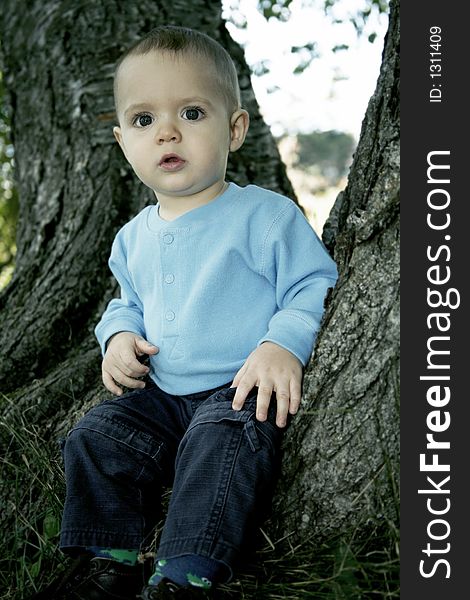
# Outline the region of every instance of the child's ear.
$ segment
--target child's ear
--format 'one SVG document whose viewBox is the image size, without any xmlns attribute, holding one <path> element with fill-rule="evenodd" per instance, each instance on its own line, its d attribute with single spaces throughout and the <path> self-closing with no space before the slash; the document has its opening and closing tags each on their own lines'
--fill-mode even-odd
<svg viewBox="0 0 470 600">
<path fill-rule="evenodd" d="M 230 146 L 229 148 L 231 152 L 238 150 L 242 145 L 245 139 L 249 126 L 249 115 L 247 111 L 243 109 L 239 109 L 232 114 L 230 122 L 231 137 L 230 140 Z"/>
<path fill-rule="evenodd" d="M 127 156 L 125 148 L 123 143 L 122 134 L 120 127 L 116 126 L 114 127 L 113 128 L 113 133 L 116 140 L 120 146 L 127 160 Z"/>
</svg>

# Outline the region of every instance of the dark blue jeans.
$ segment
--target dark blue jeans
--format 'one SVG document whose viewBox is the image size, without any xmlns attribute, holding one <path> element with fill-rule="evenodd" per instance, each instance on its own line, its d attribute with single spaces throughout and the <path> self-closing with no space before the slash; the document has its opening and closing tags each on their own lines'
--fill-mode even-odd
<svg viewBox="0 0 470 600">
<path fill-rule="evenodd" d="M 176 396 L 165 393 L 152 383 L 148 387 L 102 403 L 87 413 L 68 435 L 63 449 L 67 489 L 61 533 L 61 549 L 69 551 L 86 546 L 139 549 L 156 525 L 161 515 L 160 504 L 162 488 L 170 485 L 173 489 L 157 555 L 159 559 L 189 554 L 196 554 L 219 560 L 231 567 L 249 535 L 255 528 L 270 502 L 278 469 L 282 431 L 275 424 L 275 398 L 273 398 L 268 420 L 262 423 L 255 419 L 256 387 L 252 392 L 241 411 L 234 411 L 231 407 L 235 389 L 230 387 L 184 396 Z"/>
</svg>

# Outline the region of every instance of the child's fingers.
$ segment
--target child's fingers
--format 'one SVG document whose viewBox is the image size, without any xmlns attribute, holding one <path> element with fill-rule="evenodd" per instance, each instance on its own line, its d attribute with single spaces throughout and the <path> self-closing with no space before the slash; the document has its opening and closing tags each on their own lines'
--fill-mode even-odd
<svg viewBox="0 0 470 600">
<path fill-rule="evenodd" d="M 232 404 L 232 408 L 235 410 L 241 410 L 248 395 L 254 386 L 256 381 L 253 381 L 246 376 L 244 376 L 239 382 L 237 386 L 236 392 Z"/>
<path fill-rule="evenodd" d="M 108 372 L 104 371 L 102 371 L 102 380 L 106 388 L 109 391 L 114 394 L 120 396 L 123 392 L 121 388 L 117 386 L 114 380 Z"/>
<path fill-rule="evenodd" d="M 155 346 L 143 338 L 139 337 L 135 337 L 135 344 L 136 350 L 139 355 L 145 355 L 143 354 L 153 355 L 159 352 L 159 348 Z"/>
<path fill-rule="evenodd" d="M 115 363 L 116 367 L 126 376 L 131 378 L 140 377 L 148 373 L 149 372 L 149 368 L 138 360 L 133 352 L 125 351 L 120 354 Z"/>
<path fill-rule="evenodd" d="M 260 421 L 265 421 L 267 418 L 269 405 L 270 403 L 273 390 L 272 384 L 260 383 L 258 390 L 257 399 L 256 414 L 256 418 Z"/>
<path fill-rule="evenodd" d="M 117 371 L 112 374 L 114 380 L 119 384 L 131 389 L 141 389 L 145 388 L 145 383 L 141 380 L 130 377 L 121 372 Z"/>
<path fill-rule="evenodd" d="M 278 388 L 276 392 L 277 409 L 276 412 L 276 425 L 281 428 L 285 427 L 287 423 L 287 415 L 289 411 L 290 395 L 289 388 Z"/>
<path fill-rule="evenodd" d="M 290 381 L 290 397 L 289 414 L 295 415 L 298 411 L 300 406 L 301 400 L 301 381 L 295 378 Z"/>
<path fill-rule="evenodd" d="M 239 384 L 247 369 L 246 363 L 244 363 L 244 364 L 239 370 L 235 376 L 232 383 L 230 387 L 238 387 Z"/>
</svg>

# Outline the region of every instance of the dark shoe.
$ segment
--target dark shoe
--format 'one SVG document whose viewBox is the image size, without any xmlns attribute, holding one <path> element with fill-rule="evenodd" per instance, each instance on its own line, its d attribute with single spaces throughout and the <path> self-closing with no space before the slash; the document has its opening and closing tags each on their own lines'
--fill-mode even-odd
<svg viewBox="0 0 470 600">
<path fill-rule="evenodd" d="M 178 585 L 164 578 L 157 586 L 147 586 L 142 590 L 142 594 L 138 598 L 145 600 L 205 600 L 213 597 L 208 591 L 193 586 L 183 587 Z"/>
<path fill-rule="evenodd" d="M 141 589 L 144 578 L 143 565 L 131 566 L 122 564 L 111 560 L 100 558 L 91 558 L 86 556 L 78 558 L 64 574 L 54 583 L 45 590 L 32 598 L 30 600 L 134 600 Z"/>
</svg>

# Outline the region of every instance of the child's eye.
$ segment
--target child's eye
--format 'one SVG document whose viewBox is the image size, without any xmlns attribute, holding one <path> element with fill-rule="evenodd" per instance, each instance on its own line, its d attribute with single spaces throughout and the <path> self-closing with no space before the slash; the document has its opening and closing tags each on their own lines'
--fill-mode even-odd
<svg viewBox="0 0 470 600">
<path fill-rule="evenodd" d="M 139 128 L 143 128 L 147 127 L 152 124 L 153 120 L 152 116 L 148 114 L 138 114 L 134 119 L 133 124 Z"/>
<path fill-rule="evenodd" d="M 185 109 L 182 114 L 182 115 L 184 119 L 193 121 L 202 119 L 205 115 L 205 113 L 201 108 L 195 107 L 191 107 L 186 109 Z"/>
</svg>

